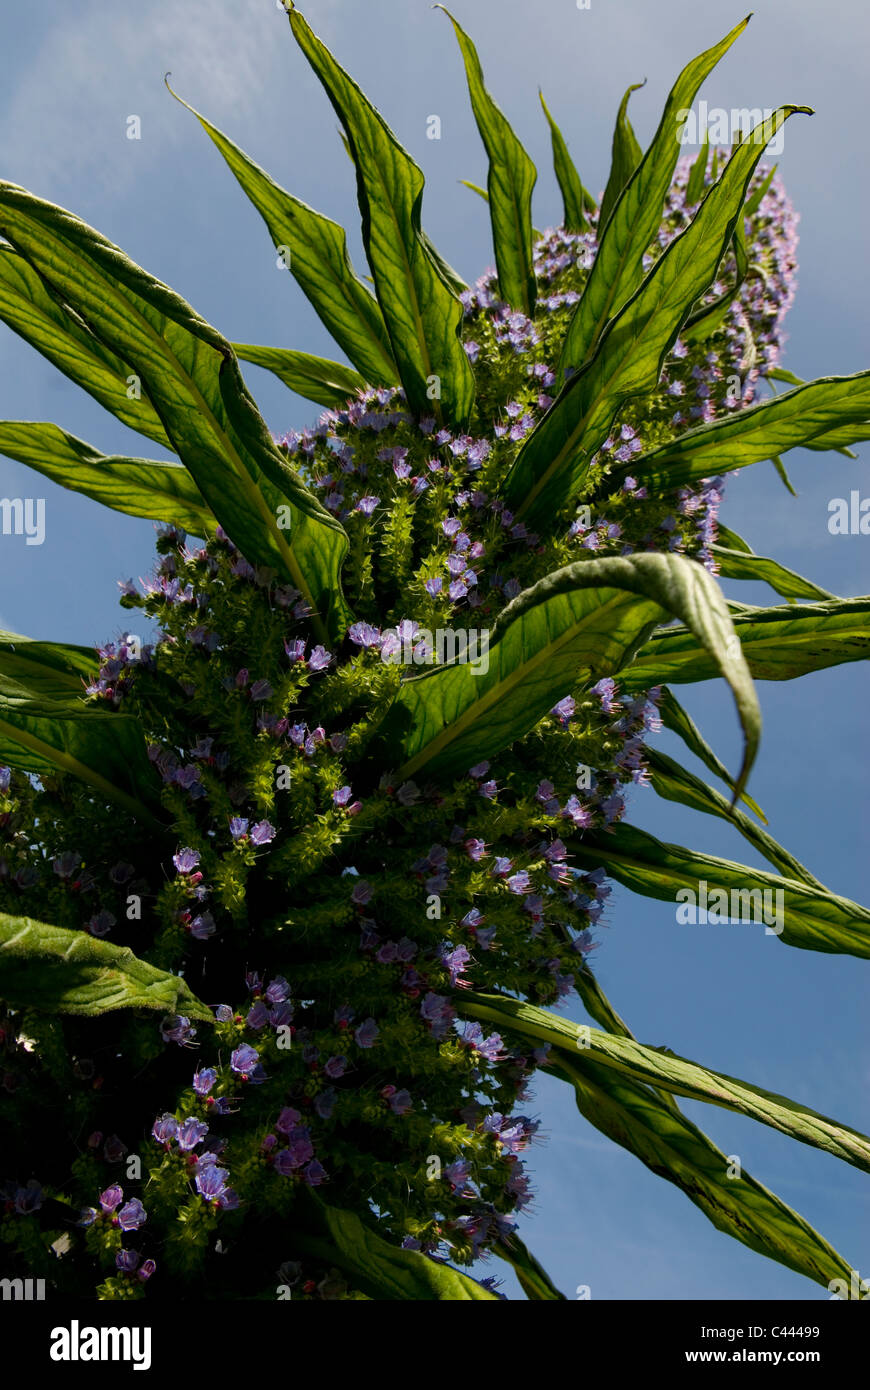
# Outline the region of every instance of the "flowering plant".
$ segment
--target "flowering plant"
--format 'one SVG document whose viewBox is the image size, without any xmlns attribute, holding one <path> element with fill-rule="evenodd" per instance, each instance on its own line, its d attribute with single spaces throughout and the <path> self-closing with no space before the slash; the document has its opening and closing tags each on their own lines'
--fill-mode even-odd
<svg viewBox="0 0 870 1390">
<path fill-rule="evenodd" d="M 870 373 L 802 383 L 778 366 L 784 316 L 794 294 L 795 214 L 763 150 L 799 107 L 782 107 L 732 145 L 680 158 L 680 130 L 697 91 L 747 21 L 683 69 L 645 155 L 620 104 L 609 183 L 597 202 L 583 185 L 546 105 L 565 220 L 542 233 L 532 227 L 533 164 L 486 88 L 474 44 L 453 19 L 488 165 L 495 268 L 467 287 L 421 229 L 422 172 L 292 4 L 289 26 L 338 113 L 354 164 L 373 294 L 350 267 L 343 230 L 278 186 L 204 116 L 197 116 L 267 226 L 280 255 L 352 366 L 281 348 L 229 343 L 176 295 L 76 217 L 7 182 L 0 186 L 0 317 L 119 419 L 174 454 L 174 462 L 105 456 L 52 424 L 0 423 L 0 451 L 111 507 L 159 522 L 155 574 L 122 584 L 122 606 L 158 626 L 152 643 L 127 630 L 97 652 L 5 634 L 0 639 L 0 1010 L 5 1200 L 0 1232 L 12 1258 L 68 1294 L 89 1282 L 100 1298 L 252 1297 L 496 1299 L 495 1281 L 467 1271 L 489 1253 L 510 1262 L 531 1299 L 562 1298 L 516 1231 L 531 1195 L 525 1155 L 539 1125 L 521 1109 L 539 1067 L 566 1081 L 590 1122 L 683 1190 L 721 1230 L 826 1286 L 850 1265 L 776 1196 L 748 1176 L 729 1183 L 726 1157 L 678 1110 L 675 1094 L 725 1105 L 867 1169 L 870 1141 L 803 1106 L 636 1041 L 603 994 L 591 964 L 611 878 L 664 900 L 702 879 L 727 899 L 749 879 L 782 896 L 784 945 L 868 956 L 870 913 L 829 891 L 741 808 L 761 726 L 752 676 L 783 679 L 866 654 L 868 600 L 837 598 L 750 548 L 717 521 L 725 473 L 799 446 L 839 450 L 867 436 Z M 729 820 L 773 866 L 766 874 L 665 844 L 624 822 L 631 783 Z M 743 765 L 730 777 L 667 685 L 717 677 L 729 683 L 745 739 Z M 312 430 L 271 434 L 243 381 L 239 361 L 264 366 L 324 410 Z M 727 798 L 646 743 L 665 723 L 729 788 Z M 715 576 L 763 579 L 788 603 L 763 609 L 725 602 Z M 551 1009 L 574 990 L 597 1027 L 572 1025 Z M 35 1138 L 60 1110 L 66 1133 L 48 1149 Z M 757 400 L 762 380 L 794 389 Z M 279 1232 L 284 1262 L 268 1263 Z"/>
</svg>

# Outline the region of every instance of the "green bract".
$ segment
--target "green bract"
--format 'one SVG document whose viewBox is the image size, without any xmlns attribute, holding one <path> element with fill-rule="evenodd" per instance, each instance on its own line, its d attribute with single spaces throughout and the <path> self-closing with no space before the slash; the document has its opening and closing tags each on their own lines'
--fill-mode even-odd
<svg viewBox="0 0 870 1390">
<path fill-rule="evenodd" d="M 344 230 L 281 188 L 225 135 L 195 112 L 350 365 L 279 347 L 229 343 L 182 299 L 70 213 L 0 182 L 0 318 L 122 421 L 175 455 L 174 462 L 106 456 L 52 423 L 0 422 L 0 452 L 116 510 L 160 521 L 157 570 L 141 592 L 128 580 L 121 602 L 161 625 L 152 645 L 126 633 L 96 653 L 0 633 L 0 1022 L 5 1040 L 6 1210 L 0 1230 L 13 1258 L 66 1294 L 90 1285 L 104 1298 L 209 1297 L 491 1300 L 499 1295 L 465 1271 L 489 1252 L 509 1262 L 530 1299 L 562 1298 L 513 1227 L 531 1195 L 523 1158 L 539 1124 L 516 1110 L 537 1067 L 568 1082 L 589 1121 L 687 1193 L 722 1231 L 824 1285 L 851 1268 L 805 1221 L 753 1178 L 729 1182 L 726 1157 L 679 1111 L 675 1095 L 725 1106 L 867 1169 L 870 1140 L 804 1106 L 637 1041 L 601 992 L 589 960 L 611 877 L 648 896 L 684 903 L 703 888 L 722 900 L 778 902 L 779 916 L 752 918 L 790 947 L 870 955 L 870 913 L 827 888 L 748 814 L 767 824 L 746 789 L 762 726 L 752 678 L 783 679 L 867 655 L 869 598 L 838 599 L 716 525 L 725 473 L 791 448 L 841 449 L 868 436 L 870 373 L 803 383 L 777 366 L 782 318 L 793 297 L 794 217 L 763 149 L 799 106 L 784 106 L 732 147 L 680 159 L 681 116 L 746 21 L 681 72 L 646 154 L 620 105 L 602 206 L 586 190 L 546 104 L 565 223 L 539 234 L 531 221 L 536 169 L 489 90 L 474 43 L 451 15 L 484 148 L 496 267 L 468 288 L 422 230 L 423 175 L 383 119 L 291 4 L 291 33 L 327 91 L 354 165 L 372 292 L 349 264 Z M 764 873 L 657 840 L 623 822 L 631 782 L 733 823 L 773 867 Z M 744 734 L 742 766 L 729 774 L 664 682 L 725 679 Z M 250 394 L 239 362 L 259 365 L 326 410 L 312 430 L 273 435 Z M 665 722 L 729 789 L 724 795 L 645 743 Z M 725 601 L 714 575 L 764 580 L 789 603 L 763 609 Z M 37 1132 L 58 1109 L 69 1118 L 34 1186 L 19 1183 Z M 577 1027 L 548 1010 L 574 989 L 599 1029 Z M 112 1163 L 132 1149 L 142 1161 L 119 1195 Z M 759 381 L 784 381 L 793 389 L 756 402 Z M 71 1249 L 59 1263 L 50 1246 L 71 1229 Z"/>
</svg>

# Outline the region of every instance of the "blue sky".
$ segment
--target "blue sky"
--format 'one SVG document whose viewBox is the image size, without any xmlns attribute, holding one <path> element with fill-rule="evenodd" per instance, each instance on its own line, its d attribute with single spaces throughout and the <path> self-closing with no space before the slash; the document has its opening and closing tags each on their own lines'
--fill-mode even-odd
<svg viewBox="0 0 870 1390">
<path fill-rule="evenodd" d="M 195 120 L 167 94 L 162 76 L 294 193 L 347 226 L 353 262 L 364 270 L 353 178 L 328 100 L 297 49 L 275 0 L 146 0 L 133 7 L 102 0 L 46 1 L 5 11 L 0 26 L 6 80 L 0 93 L 0 174 L 79 214 L 176 290 L 230 338 L 339 355 L 289 274 L 279 271 L 268 235 Z M 616 887 L 594 962 L 606 993 L 640 1039 L 779 1092 L 864 1131 L 870 1129 L 866 966 L 855 959 L 794 950 L 752 926 L 677 926 L 673 908 Z M 802 377 L 849 373 L 867 366 L 866 13 L 849 0 L 760 0 L 752 24 L 701 91 L 711 107 L 811 104 L 817 114 L 790 121 L 779 166 L 801 218 L 798 297 L 790 314 L 784 363 Z M 658 1179 L 580 1118 L 567 1087 L 542 1077 L 533 1102 L 546 1138 L 530 1155 L 539 1197 L 521 1232 L 567 1295 L 588 1284 L 594 1299 L 826 1299 L 825 1291 L 720 1235 L 678 1190 Z M 641 144 L 649 143 L 672 79 L 687 60 L 722 36 L 743 14 L 742 6 L 699 6 L 692 0 L 592 0 L 588 11 L 569 0 L 455 0 L 455 13 L 477 43 L 490 87 L 539 167 L 534 219 L 540 227 L 558 222 L 560 208 L 537 91 L 541 86 L 587 185 L 598 192 L 607 178 L 613 115 L 626 85 L 647 78 L 630 111 Z M 456 181 L 485 182 L 485 159 L 468 106 L 460 57 L 448 21 L 424 0 L 307 0 L 305 16 L 378 106 L 427 174 L 423 223 L 443 254 L 471 281 L 493 260 L 485 207 Z M 750 789 L 768 814 L 771 832 L 837 892 L 866 902 L 868 675 L 855 663 L 788 683 L 759 684 L 766 730 Z M 46 543 L 27 548 L 22 537 L 0 537 L 0 627 L 42 638 L 92 644 L 120 630 L 116 580 L 151 568 L 152 528 L 48 484 L 0 458 L 0 495 L 46 498 Z M 870 496 L 865 449 L 859 461 L 795 450 L 785 459 L 800 496 L 790 498 L 768 462 L 731 477 L 721 517 L 753 545 L 842 596 L 868 592 L 868 538 L 828 534 L 828 501 L 857 487 Z M 858 1171 L 724 1111 L 685 1102 L 685 1110 L 725 1150 L 800 1212 L 866 1277 L 870 1277 L 870 1194 Z M 4 328 L 0 333 L 0 418 L 49 419 L 107 452 L 157 455 Z M 635 789 L 629 819 L 661 838 L 754 865 L 763 863 L 731 828 Z M 677 691 L 719 754 L 733 768 L 740 759 L 736 722 L 728 693 L 713 683 Z M 247 378 L 272 429 L 300 428 L 319 411 L 252 367 Z M 745 602 L 778 602 L 765 586 L 730 583 L 726 591 Z M 441 141 L 425 138 L 430 114 L 442 117 Z M 130 114 L 141 117 L 142 140 L 125 138 Z M 660 746 L 682 760 L 682 747 L 666 735 Z"/>
</svg>

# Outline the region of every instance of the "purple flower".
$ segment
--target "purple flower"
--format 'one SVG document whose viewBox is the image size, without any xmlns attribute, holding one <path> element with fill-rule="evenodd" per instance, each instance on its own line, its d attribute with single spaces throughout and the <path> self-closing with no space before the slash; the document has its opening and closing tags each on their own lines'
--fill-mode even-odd
<svg viewBox="0 0 870 1390">
<path fill-rule="evenodd" d="M 249 826 L 248 818 L 234 817 L 229 820 L 229 830 L 233 840 L 239 840 L 247 835 Z"/>
<path fill-rule="evenodd" d="M 206 912 L 194 918 L 190 927 L 190 933 L 195 939 L 202 940 L 207 939 L 215 933 L 216 927 L 214 920 L 210 912 Z"/>
<path fill-rule="evenodd" d="M 230 1065 L 233 1071 L 245 1077 L 250 1076 L 259 1061 L 259 1054 L 250 1044 L 241 1044 L 231 1055 Z"/>
<path fill-rule="evenodd" d="M 260 679 L 253 684 L 250 689 L 250 696 L 253 702 L 261 702 L 271 699 L 274 693 L 273 689 L 267 679 Z"/>
<path fill-rule="evenodd" d="M 116 924 L 116 919 L 112 913 L 103 909 L 89 919 L 87 923 L 87 928 L 90 933 L 96 937 L 104 937 Z"/>
<path fill-rule="evenodd" d="M 285 640 L 284 645 L 285 652 L 291 663 L 295 663 L 304 660 L 305 649 L 307 644 L 305 639 L 299 638 Z"/>
<path fill-rule="evenodd" d="M 290 988 L 288 981 L 283 977 L 278 977 L 274 978 L 266 988 L 264 998 L 272 1005 L 281 1003 L 288 999 Z"/>
<path fill-rule="evenodd" d="M 354 887 L 351 895 L 351 899 L 354 904 L 358 906 L 362 906 L 369 902 L 372 896 L 373 890 L 370 884 L 364 880 L 360 880 Z"/>
<path fill-rule="evenodd" d="M 178 873 L 182 875 L 186 875 L 191 873 L 198 867 L 200 860 L 200 853 L 188 847 L 180 850 L 177 854 L 173 855 L 173 862 Z"/>
<path fill-rule="evenodd" d="M 117 1213 L 118 1223 L 122 1230 L 127 1231 L 138 1229 L 147 1219 L 147 1213 L 139 1198 L 132 1198 Z"/>
<path fill-rule="evenodd" d="M 379 1034 L 379 1030 L 373 1018 L 369 1017 L 355 1030 L 354 1039 L 357 1045 L 362 1048 L 369 1048 L 373 1046 Z"/>
<path fill-rule="evenodd" d="M 75 870 L 81 863 L 81 855 L 76 852 L 70 851 L 65 851 L 52 861 L 52 867 L 55 873 L 62 879 L 67 879 L 71 877 Z"/>
<path fill-rule="evenodd" d="M 206 1096 L 210 1094 L 217 1080 L 218 1074 L 216 1068 L 211 1068 L 199 1069 L 195 1072 L 193 1080 L 193 1087 L 197 1094 L 201 1096 Z"/>
<path fill-rule="evenodd" d="M 316 672 L 322 671 L 328 667 L 332 660 L 332 656 L 322 645 L 318 645 L 313 650 L 308 662 L 308 666 L 311 671 Z"/>
<path fill-rule="evenodd" d="M 217 1022 L 231 1022 L 233 1018 L 233 1009 L 228 1005 L 223 1004 L 216 1007 L 215 1012 L 215 1017 Z"/>
<path fill-rule="evenodd" d="M 152 1127 L 152 1135 L 159 1143 L 168 1143 L 177 1136 L 178 1124 L 174 1115 L 166 1112 L 155 1121 Z M 199 1091 L 195 1076 L 193 1085 Z"/>
<path fill-rule="evenodd" d="M 334 1080 L 340 1078 L 346 1070 L 347 1066 L 347 1060 L 344 1056 L 338 1055 L 329 1057 L 324 1067 L 325 1074 Z"/>
<path fill-rule="evenodd" d="M 307 1184 L 313 1187 L 321 1185 L 327 1178 L 327 1174 L 325 1170 L 317 1159 L 314 1159 L 307 1164 L 304 1170 L 304 1177 Z"/>
<path fill-rule="evenodd" d="M 366 622 L 362 621 L 353 624 L 349 627 L 347 635 L 354 644 L 365 649 L 378 646 L 381 641 L 381 634 L 379 629 Z"/>
<path fill-rule="evenodd" d="M 121 1271 L 127 1273 L 131 1273 L 136 1270 L 140 1259 L 138 1252 L 131 1250 L 126 1250 L 122 1249 L 116 1255 L 115 1259 L 116 1267 Z"/>
<path fill-rule="evenodd" d="M 334 1087 L 327 1087 L 320 1093 L 316 1097 L 314 1101 L 314 1108 L 320 1119 L 330 1119 L 337 1099 L 337 1093 Z"/>
<path fill-rule="evenodd" d="M 250 839 L 252 844 L 256 846 L 264 845 L 269 843 L 275 838 L 276 830 L 268 821 L 264 820 L 257 823 L 250 829 Z"/>
<path fill-rule="evenodd" d="M 352 791 L 350 786 L 344 786 L 334 792 L 332 798 L 334 805 L 339 808 L 345 808 L 352 797 Z"/>
<path fill-rule="evenodd" d="M 449 952 L 442 954 L 441 959 L 449 974 L 451 985 L 455 986 L 468 983 L 462 979 L 462 972 L 471 958 L 470 952 L 465 946 L 459 945 Z"/>
<path fill-rule="evenodd" d="M 190 1151 L 199 1144 L 209 1131 L 209 1126 L 205 1123 L 191 1117 L 182 1122 L 178 1128 L 176 1136 L 179 1150 L 184 1151 Z"/>
<path fill-rule="evenodd" d="M 195 1180 L 197 1191 L 207 1201 L 217 1201 L 223 1196 L 227 1189 L 228 1171 L 215 1164 L 210 1164 L 198 1171 Z"/>
<path fill-rule="evenodd" d="M 284 1107 L 281 1111 L 275 1123 L 275 1128 L 282 1134 L 288 1135 L 301 1124 L 301 1115 L 299 1111 L 291 1107 Z"/>
<path fill-rule="evenodd" d="M 115 1184 L 106 1189 L 100 1196 L 99 1200 L 103 1213 L 111 1213 L 118 1207 L 123 1200 L 123 1190 L 121 1186 Z"/>
<path fill-rule="evenodd" d="M 171 1015 L 161 1022 L 161 1035 L 164 1041 L 171 1041 L 184 1045 L 195 1036 L 196 1030 L 191 1024 L 189 1018 L 179 1015 Z"/>
<path fill-rule="evenodd" d="M 420 1015 L 429 1025 L 432 1035 L 437 1038 L 444 1037 L 455 1013 L 448 999 L 430 991 L 424 998 L 420 1006 Z"/>
<path fill-rule="evenodd" d="M 394 1092 L 389 1098 L 389 1105 L 395 1115 L 402 1116 L 410 1111 L 413 1107 L 413 1103 L 409 1092 L 405 1089 L 401 1089 Z"/>
</svg>

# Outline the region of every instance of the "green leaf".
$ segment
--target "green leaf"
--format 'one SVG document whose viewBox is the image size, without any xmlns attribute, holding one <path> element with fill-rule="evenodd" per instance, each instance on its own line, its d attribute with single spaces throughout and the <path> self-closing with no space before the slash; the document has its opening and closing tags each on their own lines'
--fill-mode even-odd
<svg viewBox="0 0 870 1390">
<path fill-rule="evenodd" d="M 486 189 L 468 180 L 460 180 L 459 182 L 464 186 L 475 193 L 485 201 L 489 203 L 489 194 Z"/>
<path fill-rule="evenodd" d="M 779 594 L 785 597 L 824 600 L 835 598 L 832 594 L 772 559 L 714 544 L 712 552 L 721 576 L 728 579 L 763 581 L 767 583 Z"/>
<path fill-rule="evenodd" d="M 143 731 L 136 718 L 91 706 L 73 694 L 65 694 L 66 675 L 57 669 L 57 646 L 31 642 L 23 653 L 0 652 L 0 763 L 43 776 L 67 772 L 140 820 L 153 825 L 160 824 L 154 813 L 160 811 L 159 786 L 146 755 Z M 42 674 L 22 669 L 21 658 L 47 667 Z"/>
<path fill-rule="evenodd" d="M 664 1089 L 675 1095 L 727 1109 L 775 1129 L 793 1139 L 823 1151 L 866 1172 L 870 1172 L 870 1138 L 823 1115 L 778 1094 L 730 1076 L 703 1067 L 664 1048 L 651 1048 L 631 1039 L 577 1024 L 559 1015 L 512 997 L 471 992 L 463 995 L 462 1014 L 514 1031 L 539 1042 L 548 1042 L 559 1054 L 556 1065 L 564 1066 L 563 1059 L 588 1061 L 627 1080 Z"/>
<path fill-rule="evenodd" d="M 299 351 L 247 344 L 234 343 L 233 348 L 239 358 L 272 372 L 290 389 L 302 396 L 326 407 L 341 408 L 367 385 L 366 379 L 350 367 Z"/>
<path fill-rule="evenodd" d="M 870 597 L 831 600 L 823 603 L 756 608 L 746 605 L 730 605 L 734 628 L 754 679 L 785 680 L 843 663 L 865 659 L 870 655 Z M 663 681 L 679 683 L 706 680 L 716 675 L 713 662 L 684 627 L 673 627 L 655 634 L 619 679 L 630 690 L 640 690 Z"/>
<path fill-rule="evenodd" d="M 454 423 L 468 417 L 474 400 L 474 377 L 460 339 L 463 309 L 421 229 L 420 212 L 424 182 L 422 172 L 366 97 L 311 30 L 298 10 L 289 13 L 293 34 L 323 86 L 346 131 L 356 167 L 363 240 L 395 358 L 410 408 L 416 415 L 441 414 Z M 440 397 L 428 393 L 440 388 Z"/>
<path fill-rule="evenodd" d="M 660 686 L 661 693 L 657 704 L 664 726 L 682 738 L 688 749 L 697 756 L 714 775 L 719 777 L 734 794 L 737 788 L 731 775 L 703 737 L 686 710 L 682 707 L 667 686 Z M 763 823 L 767 825 L 767 818 L 753 798 L 744 791 L 738 799 L 748 805 Z"/>
<path fill-rule="evenodd" d="M 729 822 L 782 874 L 826 891 L 825 886 L 807 869 L 774 839 L 737 808 L 731 808 L 728 802 L 721 794 L 662 752 L 647 746 L 644 756 L 650 770 L 652 787 L 662 797 L 691 807 L 704 813 L 718 816 Z"/>
<path fill-rule="evenodd" d="M 489 160 L 487 185 L 500 298 L 528 316 L 533 316 L 536 299 L 536 283 L 533 262 L 531 200 L 536 178 L 535 167 L 503 113 L 487 91 L 479 58 L 475 46 L 456 20 L 443 5 L 438 5 L 451 20 L 462 53 L 473 112 Z"/>
<path fill-rule="evenodd" d="M 16 246 L 49 285 L 87 321 L 95 334 L 139 375 L 175 449 L 217 519 L 251 563 L 275 569 L 304 594 L 317 616 L 312 623 L 320 636 L 339 629 L 348 616 L 340 591 L 339 571 L 348 542 L 342 527 L 305 487 L 281 455 L 246 388 L 230 344 L 165 285 L 151 277 L 102 236 L 69 213 L 9 183 L 0 183 L 0 233 Z M 279 524 L 287 507 L 293 533 Z"/>
<path fill-rule="evenodd" d="M 623 96 L 617 115 L 612 144 L 611 168 L 601 202 L 598 223 L 599 232 L 606 230 L 612 211 L 641 161 L 642 152 L 627 116 L 628 102 L 633 91 L 641 89 L 645 84 L 646 79 L 641 83 L 630 85 Z"/>
<path fill-rule="evenodd" d="M 514 1232 L 494 1244 L 494 1253 L 511 1265 L 516 1273 L 520 1285 L 530 1301 L 565 1301 L 565 1297 L 556 1287 L 546 1272 L 534 1256 Z"/>
<path fill-rule="evenodd" d="M 592 681 L 620 670 L 628 662 L 659 613 L 684 617 L 733 690 L 745 738 L 745 756 L 737 784 L 742 787 L 756 752 L 761 719 L 752 685 L 733 639 L 729 615 L 717 585 L 702 566 L 677 555 L 639 554 L 578 562 L 557 571 L 519 595 L 502 612 L 493 630 L 488 653 L 488 670 L 475 673 L 471 662 L 453 662 L 404 683 L 387 717 L 383 733 L 392 751 L 398 745 L 405 759 L 400 776 L 412 776 L 422 767 L 445 774 L 458 774 L 483 757 L 491 756 L 525 733 L 584 676 Z"/>
<path fill-rule="evenodd" d="M 0 318 L 71 380 L 81 387 L 124 424 L 170 450 L 172 446 L 159 417 L 143 390 L 137 399 L 135 384 L 127 380 L 134 374 L 131 366 L 106 347 L 60 296 L 47 285 L 19 252 L 9 245 L 0 245 Z"/>
<path fill-rule="evenodd" d="M 26 1007 L 45 1012 L 92 1016 L 123 1008 L 145 1008 L 212 1022 L 212 1011 L 195 997 L 182 978 L 158 969 L 135 956 L 129 947 L 120 947 L 81 931 L 72 931 L 24 917 L 0 914 L 0 997 L 14 1008 Z"/>
<path fill-rule="evenodd" d="M 83 696 L 83 686 L 96 677 L 99 667 L 97 652 L 92 648 L 39 641 L 20 634 L 0 630 L 0 674 L 28 688 L 31 695 L 63 700 Z"/>
<path fill-rule="evenodd" d="M 361 374 L 372 384 L 391 385 L 399 379 L 385 321 L 378 303 L 353 270 L 348 254 L 344 229 L 282 188 L 235 144 L 169 87 L 171 94 L 194 115 L 215 144 L 242 189 L 265 222 L 276 249 L 329 332 Z"/>
<path fill-rule="evenodd" d="M 774 165 L 748 199 L 745 206 L 744 213 L 745 218 L 749 219 L 755 216 L 764 197 L 770 188 L 778 166 Z"/>
<path fill-rule="evenodd" d="M 693 205 L 700 202 L 705 190 L 706 172 L 709 159 L 709 145 L 708 132 L 705 126 L 701 148 L 699 153 L 692 166 L 686 186 L 685 197 L 686 204 Z"/>
<path fill-rule="evenodd" d="M 84 495 L 122 513 L 177 525 L 197 536 L 205 537 L 215 530 L 216 521 L 187 469 L 180 464 L 146 459 L 103 455 L 86 443 L 51 423 L 22 421 L 0 421 L 0 453 L 23 463 L 61 486 Z"/>
<path fill-rule="evenodd" d="M 635 827 L 620 822 L 605 833 L 586 833 L 581 841 L 571 836 L 570 852 L 581 866 L 603 867 L 620 882 L 640 894 L 671 903 L 678 910 L 687 904 L 676 896 L 677 890 L 689 888 L 698 896 L 700 881 L 707 883 L 708 901 L 720 890 L 728 894 L 728 902 L 740 909 L 731 915 L 752 917 L 753 921 L 709 927 L 738 934 L 748 928 L 776 935 L 787 945 L 829 953 L 842 953 L 870 959 L 870 913 L 866 908 L 830 892 L 753 867 L 693 851 L 681 846 L 662 842 Z M 768 918 L 774 918 L 778 902 L 783 908 L 783 927 L 775 919 L 768 924 L 754 921 L 764 904 L 757 899 L 731 899 L 731 890 L 770 892 Z M 714 900 L 709 911 L 719 910 Z M 705 928 L 701 922 L 693 930 Z"/>
<path fill-rule="evenodd" d="M 300 1251 L 334 1264 L 348 1273 L 361 1290 L 378 1299 L 430 1301 L 498 1301 L 498 1297 L 471 1278 L 448 1265 L 437 1263 L 421 1253 L 394 1246 L 383 1239 L 353 1212 L 330 1207 L 309 1190 L 304 1195 L 304 1209 L 316 1222 L 318 1236 L 310 1236 L 294 1224 L 290 1242 Z"/>
<path fill-rule="evenodd" d="M 523 445 L 508 474 L 504 487 L 504 500 L 517 517 L 537 528 L 549 524 L 586 481 L 590 458 L 603 443 L 616 412 L 627 400 L 655 389 L 664 360 L 694 302 L 709 285 L 731 237 L 753 169 L 763 151 L 763 144 L 746 143 L 737 148 L 718 183 L 710 189 L 689 227 L 672 241 L 651 269 L 642 286 L 604 329 L 593 357 L 569 381 Z M 779 109 L 764 125 L 769 139 L 791 113 L 805 108 L 789 107 Z"/>
<path fill-rule="evenodd" d="M 722 420 L 688 430 L 650 452 L 634 458 L 629 471 L 655 494 L 761 461 L 792 448 L 810 444 L 816 437 L 834 430 L 845 431 L 845 437 L 856 441 L 867 432 L 866 418 L 870 411 L 870 370 L 849 376 L 821 378 L 742 410 Z M 627 470 L 621 466 L 608 474 L 607 487 L 618 487 Z"/>
<path fill-rule="evenodd" d="M 666 1106 L 660 1097 L 644 1086 L 624 1079 L 591 1062 L 567 1058 L 560 1052 L 560 1064 L 551 1070 L 574 1086 L 578 1109 L 596 1128 L 640 1159 L 653 1173 L 677 1185 L 721 1232 L 828 1288 L 831 1278 L 850 1278 L 850 1265 L 800 1216 L 742 1168 L 740 1182 L 728 1180 L 729 1158 L 696 1126 L 678 1110 Z"/>
<path fill-rule="evenodd" d="M 608 321 L 622 309 L 644 280 L 643 257 L 660 226 L 664 201 L 672 183 L 674 170 L 682 149 L 680 138 L 689 110 L 700 86 L 748 23 L 748 18 L 736 26 L 720 43 L 698 56 L 684 68 L 671 91 L 651 145 L 641 161 L 640 150 L 617 192 L 618 200 L 609 223 L 606 194 L 598 221 L 600 246 L 580 302 L 570 324 L 563 347 L 558 374 L 561 380 L 567 368 L 581 367 L 590 356 Z M 715 267 L 692 301 L 704 292 L 715 276 Z M 616 134 L 614 138 L 614 166 L 616 162 Z"/>
<path fill-rule="evenodd" d="M 585 212 L 591 197 L 584 188 L 579 175 L 568 151 L 568 147 L 560 130 L 549 111 L 542 93 L 539 89 L 539 99 L 550 128 L 554 169 L 562 196 L 564 209 L 563 222 L 568 231 L 582 233 L 589 230 L 589 222 Z"/>
</svg>

